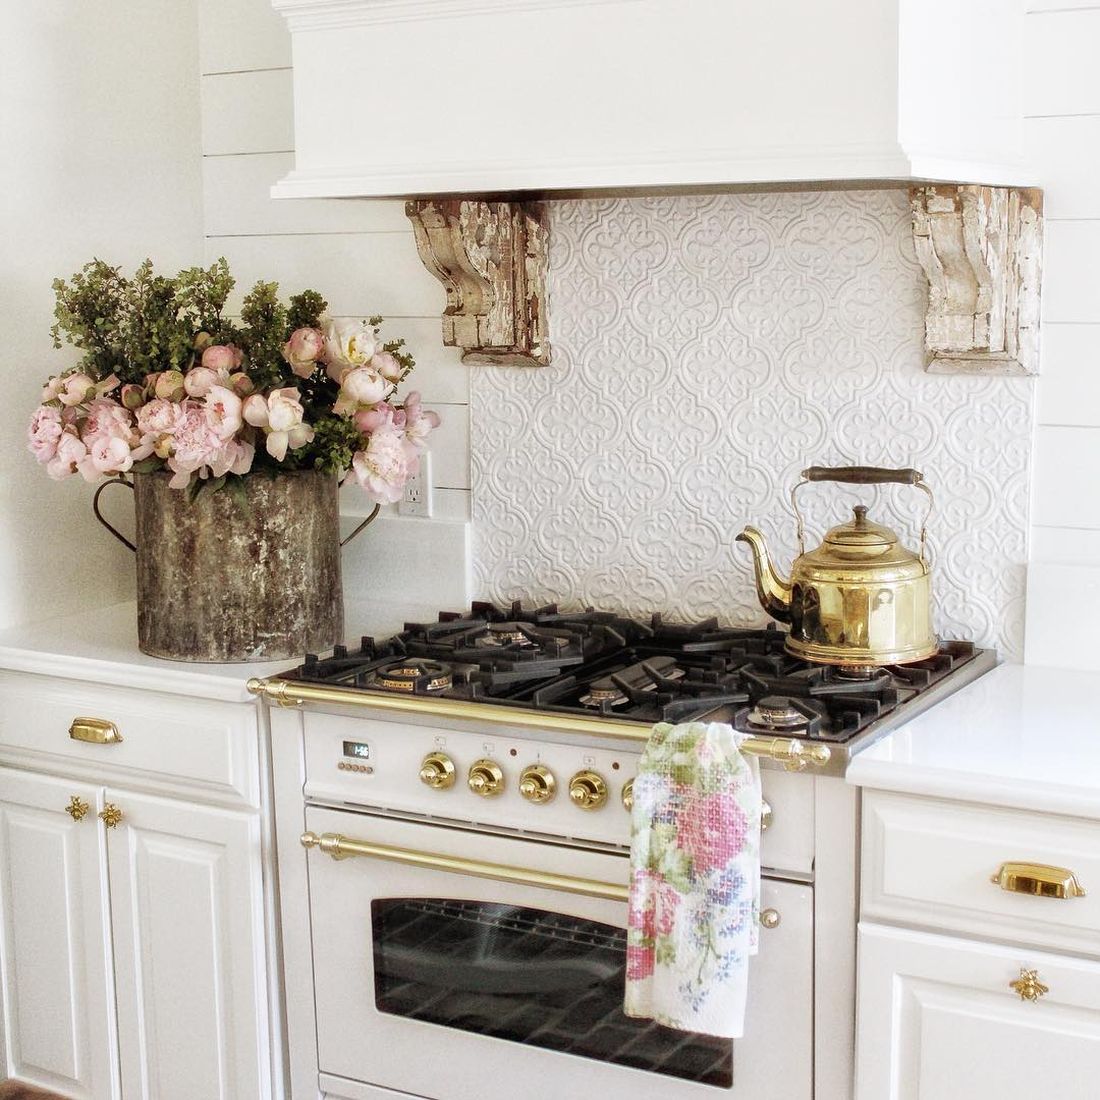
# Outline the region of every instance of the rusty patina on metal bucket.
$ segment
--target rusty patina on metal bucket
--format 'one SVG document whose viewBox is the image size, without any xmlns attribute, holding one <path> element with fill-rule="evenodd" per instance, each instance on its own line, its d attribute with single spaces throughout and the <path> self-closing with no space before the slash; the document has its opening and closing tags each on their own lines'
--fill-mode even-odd
<svg viewBox="0 0 1100 1100">
<path fill-rule="evenodd" d="M 145 654 L 175 660 L 201 662 L 235 662 L 283 660 L 329 649 L 343 638 L 343 615 L 337 479 L 332 475 L 310 470 L 244 478 L 248 506 L 226 491 L 203 491 L 191 502 L 187 493 L 169 487 L 169 473 L 134 474 L 133 481 L 107 482 L 96 494 L 96 516 L 136 553 L 139 649 Z M 98 494 L 110 484 L 128 484 L 135 492 L 136 548 L 105 521 L 98 511 Z"/>
</svg>

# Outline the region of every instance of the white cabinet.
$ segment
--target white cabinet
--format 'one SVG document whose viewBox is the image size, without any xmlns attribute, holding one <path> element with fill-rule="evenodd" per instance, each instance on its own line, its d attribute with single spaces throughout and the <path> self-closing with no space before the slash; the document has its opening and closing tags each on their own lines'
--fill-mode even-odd
<svg viewBox="0 0 1100 1100">
<path fill-rule="evenodd" d="M 265 936 L 264 816 L 259 805 L 260 759 L 256 710 L 251 703 L 226 704 L 8 673 L 0 675 L 0 765 L 0 794 L 0 986 L 4 1023 L 0 1078 L 13 1077 L 88 1100 L 258 1100 L 276 1095 L 269 989 L 273 988 Z M 74 739 L 68 730 L 74 718 L 91 716 L 113 724 L 120 738 L 99 744 Z"/>
<path fill-rule="evenodd" d="M 951 937 L 864 923 L 860 929 L 857 1100 L 1031 1100 L 1036 1097 L 1084 1100 L 1095 1096 L 1100 1073 L 1100 963 L 1021 948 L 971 942 Z M 1035 1002 L 1022 999 L 1011 983 L 1020 981 L 1021 970 L 1032 971 L 1046 990 Z"/>
<path fill-rule="evenodd" d="M 0 988 L 4 1007 L 7 1062 L 3 1076 L 17 1077 L 76 1098 L 118 1098 L 112 998 L 110 988 L 110 942 L 102 830 L 96 816 L 98 791 L 87 784 L 0 769 Z M 65 809 L 75 797 L 77 814 L 84 808 L 84 818 L 76 821 Z"/>
<path fill-rule="evenodd" d="M 864 792 L 858 979 L 856 1100 L 1021 1100 L 1042 1095 L 1078 1100 L 1094 1097 L 1100 1074 L 1100 915 L 1096 905 L 1100 824 L 1082 819 L 872 790 Z M 1018 865 L 1016 878 L 1005 872 Z"/>
<path fill-rule="evenodd" d="M 1017 0 L 530 0 L 272 0 L 287 19 L 293 38 L 295 170 L 273 190 L 278 197 L 433 195 L 447 193 L 700 185 L 816 180 L 931 179 L 1007 184 L 1030 183 L 1021 165 L 1022 10 Z"/>
<path fill-rule="evenodd" d="M 123 810 L 124 819 L 107 840 L 123 1096 L 128 1100 L 181 1100 L 260 1097 L 266 1094 L 265 977 L 262 954 L 255 949 L 263 937 L 257 815 L 218 808 L 190 805 L 124 791 L 107 790 L 107 800 Z"/>
</svg>

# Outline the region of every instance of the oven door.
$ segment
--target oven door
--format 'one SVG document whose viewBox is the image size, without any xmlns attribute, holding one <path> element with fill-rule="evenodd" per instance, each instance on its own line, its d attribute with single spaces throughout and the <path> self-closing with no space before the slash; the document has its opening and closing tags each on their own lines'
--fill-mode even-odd
<svg viewBox="0 0 1100 1100">
<path fill-rule="evenodd" d="M 625 886 L 627 857 L 554 843 L 309 806 L 306 816 L 309 830 L 407 851 L 415 865 L 374 857 L 338 859 L 316 849 L 308 856 L 320 1073 L 330 1094 L 339 1095 L 336 1078 L 348 1081 L 348 1097 L 379 1095 L 363 1084 L 439 1100 L 547 1100 L 575 1092 L 610 1100 L 734 1097 L 738 1100 L 810 1100 L 812 1087 L 812 890 L 804 885 L 765 879 L 762 903 L 780 913 L 779 926 L 761 931 L 760 954 L 751 960 L 746 1037 L 735 1042 L 681 1032 L 622 1015 L 626 903 L 581 895 L 539 883 L 540 876 L 566 876 Z M 506 882 L 438 868 L 439 857 L 504 865 L 517 869 L 519 881 Z"/>
</svg>

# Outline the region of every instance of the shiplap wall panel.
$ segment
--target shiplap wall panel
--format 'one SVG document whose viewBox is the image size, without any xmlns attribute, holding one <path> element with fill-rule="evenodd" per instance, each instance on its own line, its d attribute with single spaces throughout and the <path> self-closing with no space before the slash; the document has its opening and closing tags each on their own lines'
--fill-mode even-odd
<svg viewBox="0 0 1100 1100">
<path fill-rule="evenodd" d="M 204 156 L 290 151 L 294 149 L 292 75 L 289 69 L 267 70 L 211 75 L 202 77 L 202 123 Z"/>
<path fill-rule="evenodd" d="M 1067 427 L 1040 425 L 1036 431 L 1033 522 L 1042 526 L 1100 529 L 1100 492 L 1096 492 L 1097 464 L 1100 459 L 1100 427 Z"/>
<path fill-rule="evenodd" d="M 1100 427 L 1100 326 L 1085 324 L 1049 324 L 1042 331 L 1042 374 L 1038 392 L 1038 419 L 1040 424 Z"/>
<path fill-rule="evenodd" d="M 203 175 L 207 235 L 272 235 L 276 234 L 387 231 L 408 231 L 403 201 L 360 199 L 324 200 L 275 200 L 270 197 L 270 186 L 293 168 L 294 153 L 277 153 L 209 156 L 204 158 Z"/>
<path fill-rule="evenodd" d="M 239 282 L 229 303 L 234 312 L 239 306 L 242 292 L 260 279 L 278 281 L 288 292 L 313 286 L 327 298 L 332 315 L 401 317 L 439 315 L 445 306 L 445 294 L 440 284 L 426 272 L 417 254 L 411 227 L 409 232 L 363 233 L 283 236 L 208 236 L 205 249 L 209 259 L 225 256 Z"/>
<path fill-rule="evenodd" d="M 1059 219 L 1100 219 L 1100 114 L 1063 117 L 1030 118 L 1025 121 L 1025 133 L 1031 159 L 1040 167 L 1044 198 L 1044 215 L 1048 222 Z"/>
<path fill-rule="evenodd" d="M 1097 64 L 1097 44 L 1100 40 L 1100 6 L 1073 10 L 1061 10 L 1032 14 L 1027 21 L 1028 62 L 1025 83 L 1025 112 L 1028 116 L 1079 115 L 1100 113 L 1100 68 Z"/>
<path fill-rule="evenodd" d="M 1046 225 L 1042 312 L 1044 323 L 1100 323 L 1100 220 L 1052 221 Z"/>
<path fill-rule="evenodd" d="M 270 0 L 200 0 L 206 260 L 226 255 L 238 282 L 230 307 L 238 308 L 243 293 L 258 279 L 278 281 L 285 294 L 312 285 L 328 298 L 332 315 L 363 318 L 377 312 L 387 318 L 384 335 L 404 337 L 418 364 L 403 392 L 416 388 L 444 420 L 432 439 L 433 519 L 404 518 L 388 505 L 378 521 L 344 552 L 345 593 L 349 602 L 378 594 L 378 560 L 400 562 L 403 581 L 415 585 L 419 601 L 459 607 L 469 597 L 469 373 L 456 350 L 442 347 L 440 315 L 445 302 L 443 290 L 418 259 L 411 227 L 400 202 L 369 200 L 271 200 L 269 187 L 293 167 L 293 114 L 290 40 L 283 21 L 270 7 Z M 340 495 L 346 533 L 372 506 L 354 484 L 347 484 Z"/>
<path fill-rule="evenodd" d="M 1086 566 L 1100 562 L 1100 529 L 1076 528 L 1059 528 L 1036 525 L 1032 533 L 1031 556 L 1034 560 Z"/>
<path fill-rule="evenodd" d="M 201 73 L 205 75 L 263 69 L 288 68 L 291 64 L 291 47 L 285 19 L 275 11 L 269 0 L 242 3 L 235 0 L 199 0 L 198 5 Z"/>
</svg>

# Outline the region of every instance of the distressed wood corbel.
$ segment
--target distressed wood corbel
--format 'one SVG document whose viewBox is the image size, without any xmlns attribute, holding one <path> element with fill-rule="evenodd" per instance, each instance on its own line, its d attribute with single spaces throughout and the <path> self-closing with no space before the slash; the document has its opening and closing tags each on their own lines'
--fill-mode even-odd
<svg viewBox="0 0 1100 1100">
<path fill-rule="evenodd" d="M 910 195 L 914 240 L 917 256 L 930 284 L 925 333 L 928 372 L 1036 375 L 1039 369 L 1039 329 L 1043 226 L 1041 190 L 940 184 L 911 188 Z"/>
<path fill-rule="evenodd" d="M 548 365 L 550 357 L 546 310 L 547 297 L 548 237 L 544 207 L 538 202 L 491 202 L 457 199 L 407 201 L 406 213 L 413 225 L 419 256 L 446 289 L 447 305 L 442 318 L 443 344 L 462 348 L 464 363 L 534 366 Z"/>
</svg>

